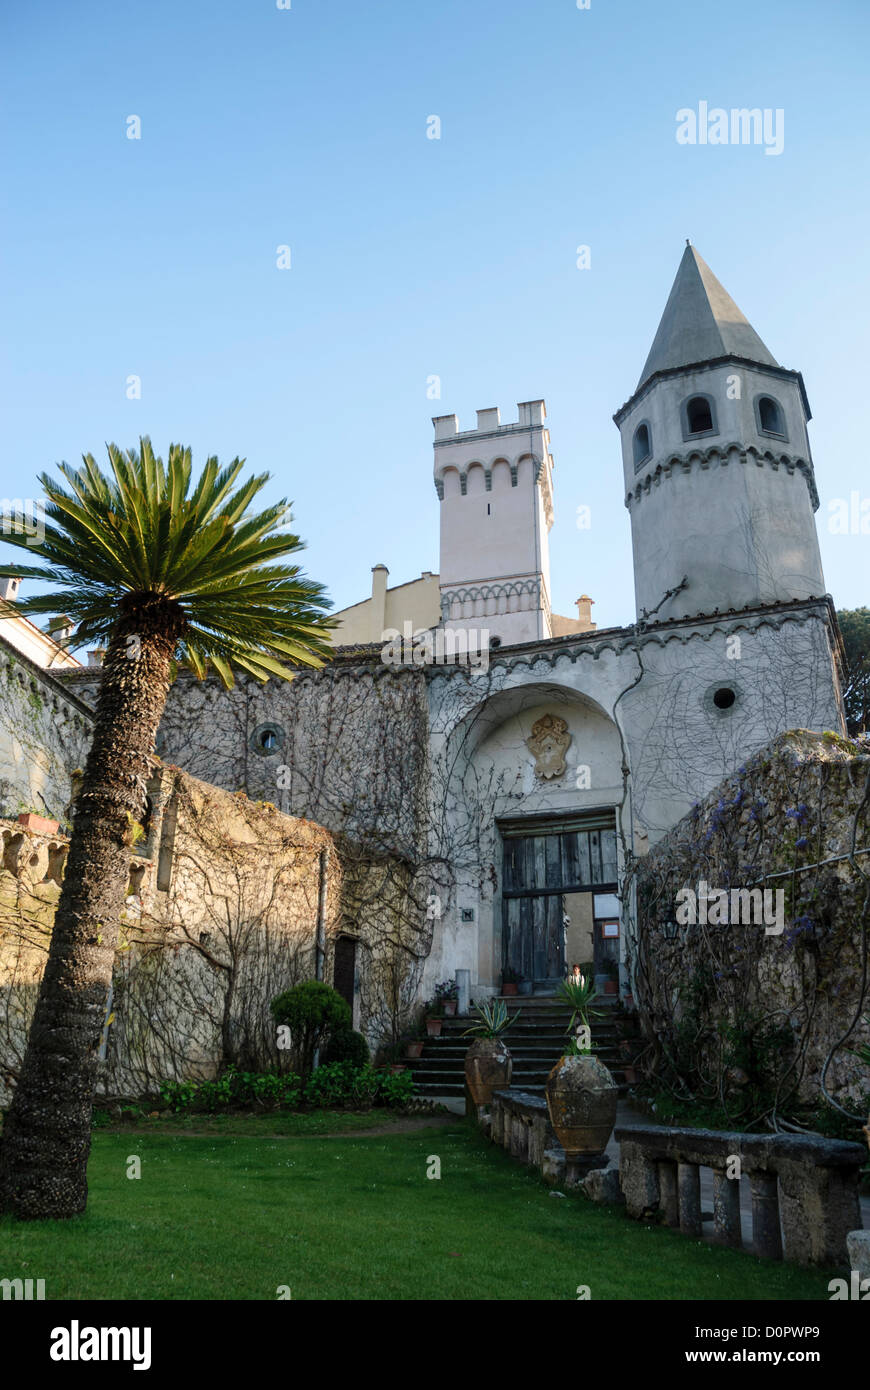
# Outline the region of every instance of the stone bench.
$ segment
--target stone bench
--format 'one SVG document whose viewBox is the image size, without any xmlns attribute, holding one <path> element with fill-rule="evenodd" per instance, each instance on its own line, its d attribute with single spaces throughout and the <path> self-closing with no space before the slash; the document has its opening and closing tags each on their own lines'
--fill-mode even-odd
<svg viewBox="0 0 870 1390">
<path fill-rule="evenodd" d="M 699 1167 L 713 1170 L 715 1235 L 724 1245 L 742 1245 L 739 1180 L 728 1176 L 729 1159 L 740 1158 L 740 1173 L 748 1175 L 751 1193 L 754 1254 L 771 1258 L 786 1258 L 802 1264 L 842 1264 L 847 1261 L 846 1236 L 861 1225 L 858 1187 L 860 1170 L 867 1157 L 864 1146 L 811 1135 L 759 1135 L 649 1125 L 617 1126 L 613 1134 L 620 1145 L 620 1181 L 629 1215 L 637 1218 L 657 1210 L 667 1223 L 694 1237 L 702 1234 Z"/>
</svg>

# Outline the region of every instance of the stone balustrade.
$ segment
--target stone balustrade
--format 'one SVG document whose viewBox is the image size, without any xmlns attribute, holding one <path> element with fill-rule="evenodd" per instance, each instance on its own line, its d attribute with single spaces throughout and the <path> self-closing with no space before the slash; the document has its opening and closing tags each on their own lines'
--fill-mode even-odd
<svg viewBox="0 0 870 1390">
<path fill-rule="evenodd" d="M 699 1169 L 705 1167 L 713 1171 L 713 1207 L 715 1238 L 724 1244 L 739 1247 L 742 1243 L 739 1180 L 728 1175 L 738 1157 L 741 1172 L 749 1177 L 752 1207 L 753 1252 L 760 1256 L 809 1264 L 843 1264 L 847 1261 L 846 1236 L 862 1225 L 858 1193 L 859 1172 L 867 1157 L 863 1146 L 811 1135 L 760 1135 L 658 1126 L 629 1125 L 616 1127 L 615 1137 L 620 1144 L 620 1182 L 629 1215 L 638 1218 L 658 1211 L 667 1224 L 697 1238 L 702 1232 Z"/>
<path fill-rule="evenodd" d="M 545 1153 L 558 1145 L 550 1121 L 546 1099 L 517 1089 L 495 1091 L 489 1110 L 489 1134 L 494 1143 L 502 1145 L 513 1157 L 526 1164 L 543 1170 Z"/>
<path fill-rule="evenodd" d="M 0 819 L 0 866 L 30 891 L 41 885 L 55 884 L 59 887 L 62 881 L 69 849 L 69 837 L 60 832 L 49 835 L 31 830 L 16 822 Z M 128 897 L 141 897 L 150 886 L 153 865 L 149 858 L 131 853 L 130 860 L 130 882 L 128 886 Z"/>
</svg>

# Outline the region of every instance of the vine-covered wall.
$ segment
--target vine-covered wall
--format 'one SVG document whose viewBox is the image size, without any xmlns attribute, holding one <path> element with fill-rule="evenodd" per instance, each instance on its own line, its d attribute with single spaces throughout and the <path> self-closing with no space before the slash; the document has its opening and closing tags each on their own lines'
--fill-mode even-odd
<svg viewBox="0 0 870 1390">
<path fill-rule="evenodd" d="M 781 736 L 752 757 L 676 825 L 635 867 L 639 921 L 630 948 L 632 982 L 647 1046 L 643 1061 L 646 1075 L 678 1097 L 718 1105 L 745 1123 L 785 1123 L 808 1108 L 838 1114 L 830 1099 L 852 1115 L 865 1114 L 870 1073 L 853 1051 L 870 1042 L 867 960 L 870 897 L 870 746 L 838 735 L 798 731 Z M 740 890 L 760 890 L 761 900 L 741 894 Z"/>
<path fill-rule="evenodd" d="M 282 1063 L 269 1003 L 278 993 L 314 975 L 321 881 L 321 851 L 327 851 L 324 903 L 325 972 L 329 978 L 334 941 L 341 918 L 342 871 L 334 840 L 320 825 L 283 815 L 274 807 L 208 785 L 164 766 L 149 784 L 152 811 L 130 866 L 130 881 L 119 932 L 105 1060 L 98 1089 L 107 1096 L 155 1094 L 161 1080 L 212 1076 L 229 1063 L 254 1070 Z M 0 823 L 3 857 L 0 873 L 0 1104 L 6 1103 L 19 1068 L 49 946 L 68 842 L 65 836 L 37 836 L 9 822 Z"/>
<path fill-rule="evenodd" d="M 21 811 L 31 811 L 63 822 L 71 796 L 70 773 L 84 762 L 91 737 L 92 716 L 86 704 L 46 672 L 4 643 L 0 641 L 0 815 L 14 820 Z"/>
</svg>

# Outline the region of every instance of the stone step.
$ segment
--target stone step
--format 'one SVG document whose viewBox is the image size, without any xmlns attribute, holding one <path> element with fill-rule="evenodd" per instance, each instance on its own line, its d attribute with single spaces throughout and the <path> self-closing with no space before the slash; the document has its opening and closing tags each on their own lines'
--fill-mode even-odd
<svg viewBox="0 0 870 1390">
<path fill-rule="evenodd" d="M 411 1074 L 418 1088 L 426 1087 L 455 1086 L 459 1091 L 463 1091 L 465 1086 L 464 1072 L 452 1071 L 444 1072 L 438 1069 L 426 1069 L 421 1071 L 412 1070 Z M 551 1068 L 537 1070 L 516 1070 L 512 1073 L 511 1086 L 524 1090 L 535 1087 L 542 1089 L 546 1084 Z M 610 1071 L 618 1085 L 624 1083 L 625 1075 L 622 1069 L 614 1067 Z"/>
<path fill-rule="evenodd" d="M 418 1058 L 404 1058 L 411 1065 L 436 1065 L 442 1068 L 456 1067 L 462 1069 L 464 1065 L 466 1053 L 465 1049 L 425 1049 Z M 510 1052 L 514 1067 L 535 1065 L 552 1067 L 565 1052 L 561 1049 L 541 1048 Z M 595 1048 L 593 1054 L 607 1066 L 626 1061 L 616 1049 Z"/>
<path fill-rule="evenodd" d="M 422 1083 L 417 1085 L 416 1093 L 421 1096 L 440 1096 L 464 1098 L 465 1094 L 465 1085 L 454 1082 L 440 1082 L 436 1084 Z M 545 1085 L 541 1084 L 524 1084 L 522 1089 L 532 1094 L 541 1096 L 545 1095 Z M 614 1074 L 614 1079 L 617 1084 L 617 1092 L 620 1097 L 628 1095 L 631 1087 Z"/>
<path fill-rule="evenodd" d="M 521 1021 L 505 1031 L 503 1035 L 506 1041 L 518 1037 L 542 1034 L 565 1034 L 570 1024 L 570 1015 L 565 1015 L 564 1018 L 531 1022 Z M 439 1036 L 462 1036 L 468 1034 L 468 1026 L 461 1026 L 462 1021 L 447 1020 L 443 1025 Z M 617 1036 L 620 1032 L 620 1026 L 616 1022 L 600 1024 L 594 1021 L 590 1025 L 594 1034 Z"/>
</svg>

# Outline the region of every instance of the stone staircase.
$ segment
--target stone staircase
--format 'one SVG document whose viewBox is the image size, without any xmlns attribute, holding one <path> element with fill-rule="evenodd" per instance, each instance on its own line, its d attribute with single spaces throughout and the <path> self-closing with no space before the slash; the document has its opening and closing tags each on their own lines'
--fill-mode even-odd
<svg viewBox="0 0 870 1390">
<path fill-rule="evenodd" d="M 548 1074 L 561 1055 L 572 1011 L 551 995 L 505 996 L 504 1001 L 511 1016 L 521 1015 L 503 1034 L 513 1059 L 512 1086 L 542 1096 Z M 420 1058 L 406 1061 L 421 1096 L 463 1098 L 465 1093 L 464 1056 L 473 1038 L 461 1036 L 473 1022 L 472 1017 L 444 1019 L 440 1037 L 427 1039 Z M 594 1006 L 602 1015 L 592 1021 L 592 1043 L 595 1053 L 613 1074 L 622 1094 L 627 1091 L 623 1069 L 625 1062 L 618 1049 L 620 1025 L 627 1017 L 616 997 L 600 996 Z"/>
</svg>

